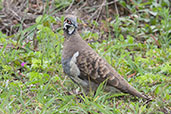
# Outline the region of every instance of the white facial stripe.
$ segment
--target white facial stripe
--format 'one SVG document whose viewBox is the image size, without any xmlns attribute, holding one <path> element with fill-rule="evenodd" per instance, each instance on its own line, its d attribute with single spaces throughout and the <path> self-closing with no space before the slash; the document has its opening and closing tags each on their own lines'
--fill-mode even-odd
<svg viewBox="0 0 171 114">
<path fill-rule="evenodd" d="M 73 25 L 68 29 L 69 34 L 72 34 L 74 32 L 75 28 Z"/>
<path fill-rule="evenodd" d="M 75 26 L 71 24 L 65 23 L 64 24 L 64 29 L 67 30 L 68 28 L 68 34 L 72 35 L 71 34 L 75 31 Z"/>
<path fill-rule="evenodd" d="M 64 26 L 65 29 L 67 29 L 67 25 L 71 26 L 69 25 L 71 24 L 65 23 Z"/>
</svg>

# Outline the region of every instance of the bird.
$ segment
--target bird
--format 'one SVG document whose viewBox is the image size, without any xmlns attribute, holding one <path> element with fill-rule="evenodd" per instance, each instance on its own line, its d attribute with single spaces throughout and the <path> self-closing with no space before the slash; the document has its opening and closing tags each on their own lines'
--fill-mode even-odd
<svg viewBox="0 0 171 114">
<path fill-rule="evenodd" d="M 127 93 L 134 96 L 147 100 L 151 100 L 152 99 L 148 97 L 150 96 L 145 95 L 138 91 L 125 80 L 110 64 L 93 49 L 89 46 L 87 42 L 83 40 L 79 34 L 77 28 L 78 30 L 77 16 L 76 16 L 72 14 L 67 14 L 64 19 L 63 26 L 64 36 L 64 40 L 62 52 L 62 57 L 61 61 L 64 73 L 75 83 L 82 87 L 85 93 L 87 93 L 91 91 L 96 91 L 100 84 L 106 81 L 106 86 L 104 90 L 106 91 L 113 92 L 120 92 Z"/>
</svg>

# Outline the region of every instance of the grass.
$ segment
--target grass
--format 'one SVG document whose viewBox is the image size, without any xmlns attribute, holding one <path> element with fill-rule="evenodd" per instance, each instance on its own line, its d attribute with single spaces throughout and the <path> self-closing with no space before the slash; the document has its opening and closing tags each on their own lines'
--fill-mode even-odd
<svg viewBox="0 0 171 114">
<path fill-rule="evenodd" d="M 118 16 L 117 18 L 110 22 L 103 20 L 101 21 L 103 26 L 111 28 L 110 31 L 110 38 L 97 42 L 90 43 L 90 46 L 93 48 L 111 64 L 120 74 L 124 76 L 126 80 L 138 90 L 153 97 L 155 99 L 147 105 L 140 99 L 136 100 L 132 96 L 123 94 L 115 95 L 101 91 L 103 88 L 103 83 L 97 90 L 96 95 L 84 96 L 73 94 L 68 94 L 68 92 L 76 91 L 81 91 L 79 87 L 72 82 L 62 71 L 61 56 L 62 44 L 64 40 L 63 32 L 60 27 L 54 32 L 52 29 L 51 24 L 59 24 L 63 22 L 63 16 L 57 18 L 60 18 L 60 22 L 50 15 L 46 15 L 38 17 L 35 24 L 24 30 L 21 29 L 20 31 L 12 36 L 7 36 L 0 31 L 0 44 L 2 45 L 0 49 L 0 113 L 45 113 L 45 114 L 52 113 L 85 113 L 96 114 L 100 113 L 105 114 L 111 114 L 115 113 L 122 114 L 161 114 L 170 113 L 171 107 L 171 37 L 171 23 L 170 2 L 167 0 L 157 3 L 155 0 L 151 0 L 145 3 L 140 0 L 134 1 L 131 5 L 124 2 L 126 1 L 121 1 L 120 4 L 128 9 L 132 12 L 131 16 Z M 99 36 L 97 33 L 82 31 L 81 36 L 85 39 L 91 38 L 95 40 L 99 40 Z M 34 50 L 34 46 L 31 41 L 27 42 L 27 39 L 34 37 L 34 33 L 36 33 L 36 39 L 39 44 L 37 50 Z M 62 9 L 70 5 L 65 1 L 61 1 L 55 5 Z M 98 28 L 97 23 L 93 22 L 89 22 L 90 26 L 94 26 Z M 105 34 L 104 29 L 101 29 L 99 34 Z M 83 22 L 79 19 L 80 26 Z"/>
</svg>

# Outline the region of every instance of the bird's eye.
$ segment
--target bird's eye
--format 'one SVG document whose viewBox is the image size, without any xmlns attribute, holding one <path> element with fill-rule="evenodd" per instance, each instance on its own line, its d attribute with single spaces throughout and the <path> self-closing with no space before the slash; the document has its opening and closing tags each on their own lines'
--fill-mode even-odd
<svg viewBox="0 0 171 114">
<path fill-rule="evenodd" d="M 73 23 L 72 22 L 66 18 L 64 21 L 65 22 L 67 22 L 69 24 Z"/>
<path fill-rule="evenodd" d="M 66 21 L 68 22 L 66 23 L 71 24 L 71 21 L 69 20 Z"/>
<path fill-rule="evenodd" d="M 69 20 L 67 18 L 63 21 L 66 22 L 68 23 Z"/>
</svg>

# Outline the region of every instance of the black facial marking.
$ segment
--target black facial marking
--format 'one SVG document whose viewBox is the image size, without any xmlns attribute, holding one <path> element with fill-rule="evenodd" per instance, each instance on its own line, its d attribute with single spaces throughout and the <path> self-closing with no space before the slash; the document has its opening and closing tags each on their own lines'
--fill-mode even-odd
<svg viewBox="0 0 171 114">
<path fill-rule="evenodd" d="M 73 21 L 69 18 L 66 18 L 64 21 L 64 29 L 67 33 L 71 35 L 72 34 L 76 31 L 75 30 L 76 26 L 75 26 L 74 22 L 71 22 Z M 74 27 L 73 31 L 71 31 L 73 27 Z M 72 27 L 72 28 L 71 29 L 71 27 Z"/>
</svg>

